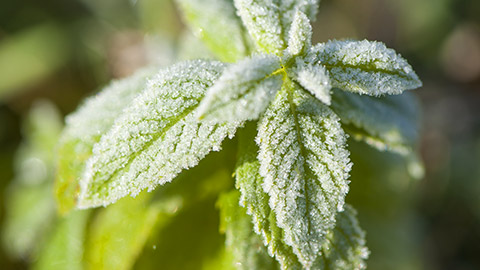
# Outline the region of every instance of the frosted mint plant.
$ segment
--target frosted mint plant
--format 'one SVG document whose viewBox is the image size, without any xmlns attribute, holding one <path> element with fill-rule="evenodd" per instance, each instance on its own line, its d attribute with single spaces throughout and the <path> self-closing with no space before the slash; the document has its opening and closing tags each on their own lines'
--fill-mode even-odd
<svg viewBox="0 0 480 270">
<path fill-rule="evenodd" d="M 132 77 L 113 83 L 97 95 L 87 100 L 78 111 L 69 116 L 60 142 L 56 192 L 60 210 L 66 212 L 73 208 L 83 209 L 109 205 L 128 195 L 134 197 L 144 190 L 153 191 L 172 181 L 184 171 L 194 167 L 212 151 L 220 151 L 224 140 L 238 135 L 237 146 L 237 163 L 234 172 L 235 189 L 221 195 L 218 202 L 227 249 L 232 258 L 232 265 L 239 269 L 364 269 L 369 254 L 364 233 L 359 226 L 354 208 L 344 202 L 349 189 L 349 173 L 352 167 L 347 146 L 347 133 L 381 150 L 394 151 L 409 158 L 413 155 L 416 133 L 413 99 L 407 95 L 384 97 L 420 87 L 421 82 L 407 61 L 382 43 L 371 41 L 337 40 L 311 45 L 311 22 L 317 14 L 318 0 L 216 0 L 177 0 L 189 26 L 215 54 L 218 60 L 195 60 L 182 62 L 167 68 L 143 70 Z"/>
</svg>

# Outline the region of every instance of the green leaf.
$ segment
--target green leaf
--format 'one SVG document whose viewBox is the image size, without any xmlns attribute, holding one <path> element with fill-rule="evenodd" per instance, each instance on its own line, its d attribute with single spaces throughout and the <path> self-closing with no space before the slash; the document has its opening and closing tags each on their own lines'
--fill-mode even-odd
<svg viewBox="0 0 480 270">
<path fill-rule="evenodd" d="M 203 40 L 210 49 L 220 60 L 228 62 L 234 62 L 249 54 L 245 30 L 240 19 L 235 13 L 235 9 L 231 0 L 177 0 L 187 22 L 190 27 L 197 36 Z"/>
<path fill-rule="evenodd" d="M 334 40 L 326 43 L 319 44 L 312 48 L 310 54 L 305 61 L 312 64 L 319 65 L 324 65 L 329 72 L 333 87 L 361 94 L 376 96 L 387 94 L 399 94 L 406 90 L 418 88 L 422 85 L 420 80 L 406 60 L 393 50 L 386 47 L 383 43 L 365 40 L 361 41 L 338 41 Z"/>
<path fill-rule="evenodd" d="M 256 140 L 260 148 L 258 156 L 261 165 L 260 173 L 265 179 L 263 186 L 264 190 L 270 195 L 269 203 L 275 213 L 277 225 L 285 231 L 285 243 L 291 246 L 305 268 L 311 266 L 318 256 L 321 246 L 325 240 L 325 233 L 335 226 L 335 214 L 343 209 L 345 196 L 348 191 L 348 178 L 351 165 L 348 157 L 349 153 L 346 149 L 346 137 L 340 125 L 339 118 L 325 105 L 305 92 L 292 82 L 286 81 L 283 87 L 260 120 L 258 128 L 259 132 Z"/>
<path fill-rule="evenodd" d="M 246 214 L 245 210 L 239 206 L 239 191 L 233 191 L 221 195 L 217 204 L 220 209 L 220 230 L 226 234 L 226 249 L 232 253 L 233 257 L 232 265 L 236 266 L 236 269 L 243 269 L 247 270 L 254 269 L 278 269 L 278 265 L 276 261 L 270 257 L 259 236 L 253 230 L 251 221 L 251 217 Z"/>
<path fill-rule="evenodd" d="M 151 235 L 154 227 L 160 227 L 157 223 L 162 222 L 166 223 L 170 217 L 176 213 L 182 202 L 181 198 L 173 196 L 167 200 L 156 202 L 151 201 L 151 197 L 152 193 L 142 193 L 136 198 L 124 198 L 117 203 L 101 210 L 95 217 L 91 224 L 86 242 L 85 260 L 89 269 L 131 269 L 144 247 L 148 239 Z"/>
<path fill-rule="evenodd" d="M 282 15 L 282 22 L 285 28 L 287 28 L 291 25 L 294 20 L 295 14 L 299 11 L 306 15 L 310 21 L 315 21 L 318 10 L 320 0 L 277 0 L 280 12 Z"/>
<path fill-rule="evenodd" d="M 235 0 L 235 5 L 248 31 L 256 43 L 258 48 L 262 51 L 267 53 L 271 53 L 279 55 L 286 47 L 289 40 L 290 29 L 294 20 L 295 14 L 299 11 L 307 15 L 310 20 L 314 20 L 318 9 L 318 0 L 299 0 L 301 1 L 287 0 L 274 1 L 268 0 Z"/>
<path fill-rule="evenodd" d="M 359 226 L 356 216 L 356 211 L 349 205 L 345 205 L 345 211 L 337 213 L 337 223 L 334 229 L 329 231 L 326 236 L 327 241 L 323 245 L 321 250 L 322 254 L 322 258 L 319 258 L 315 263 L 314 269 L 337 269 L 341 270 L 360 269 L 366 269 L 366 265 L 365 261 L 369 255 L 369 251 L 366 246 L 365 233 Z"/>
<path fill-rule="evenodd" d="M 260 50 L 267 53 L 278 54 L 285 49 L 286 42 L 283 38 L 283 31 L 278 6 L 270 0 L 235 0 L 235 5 L 242 20 L 250 35 L 253 39 Z"/>
<path fill-rule="evenodd" d="M 248 214 L 253 217 L 253 222 L 256 233 L 262 236 L 267 247 L 280 263 L 283 269 L 304 269 L 298 261 L 297 256 L 293 253 L 292 248 L 283 241 L 285 234 L 282 229 L 276 226 L 275 214 L 271 209 L 268 203 L 269 197 L 263 190 L 264 178 L 259 174 L 260 164 L 256 157 L 259 148 L 253 143 L 254 131 L 250 125 L 247 125 L 246 129 L 239 132 L 240 144 L 239 163 L 235 171 L 236 179 L 236 185 L 241 193 L 240 201 L 242 206 L 246 208 Z M 350 205 L 345 205 L 345 211 L 336 213 L 336 226 L 328 231 L 318 253 L 319 255 L 311 267 L 311 269 L 363 269 L 365 264 L 364 260 L 368 257 L 368 250 L 365 245 L 365 234 L 360 228 L 356 219 L 356 213 Z"/>
<path fill-rule="evenodd" d="M 304 53 L 307 49 L 311 47 L 312 28 L 310 24 L 310 21 L 305 14 L 300 11 L 297 11 L 294 16 L 292 25 L 290 29 L 288 43 L 288 50 L 290 54 L 295 56 Z"/>
<path fill-rule="evenodd" d="M 33 265 L 32 269 L 38 270 L 61 269 L 66 269 L 79 270 L 84 269 L 83 261 L 84 243 L 86 229 L 88 218 L 90 215 L 90 211 L 74 211 L 59 220 L 52 233 L 44 246 L 40 251 L 39 258 Z"/>
<path fill-rule="evenodd" d="M 269 195 L 263 191 L 264 179 L 260 174 L 260 163 L 257 158 L 258 148 L 254 141 L 256 133 L 255 125 L 247 125 L 245 129 L 239 131 L 239 152 L 238 163 L 235 171 L 236 181 L 236 187 L 240 192 L 240 205 L 246 208 L 246 212 L 254 219 L 252 220 L 255 232 L 262 237 L 264 245 L 268 247 L 268 252 L 279 261 L 282 269 L 302 269 L 302 265 L 298 262 L 298 258 L 293 252 L 292 247 L 284 243 L 283 238 L 283 230 L 277 226 L 276 216 L 269 206 Z"/>
<path fill-rule="evenodd" d="M 145 89 L 147 80 L 150 77 L 154 74 L 153 69 L 147 69 L 138 72 L 129 78 L 113 82 L 98 94 L 87 99 L 81 107 L 75 112 L 66 118 L 66 126 L 60 139 L 58 150 L 57 175 L 54 189 L 59 210 L 62 213 L 66 213 L 75 206 L 78 195 L 80 178 L 82 177 L 85 167 L 85 163 L 92 154 L 93 145 L 99 141 L 102 135 L 108 131 L 113 125 L 114 121 L 127 105 L 131 103 L 134 98 Z"/>
<path fill-rule="evenodd" d="M 238 123 L 232 123 L 220 125 L 198 121 L 195 112 L 200 100 L 204 97 L 206 89 L 210 87 L 224 69 L 224 65 L 219 62 L 198 60 L 175 65 L 161 72 L 149 82 L 147 89 L 130 104 L 115 121 L 113 126 L 93 148 L 93 155 L 87 162 L 84 177 L 80 183 L 80 193 L 78 206 L 84 208 L 110 204 L 127 195 L 134 196 L 144 189 L 153 190 L 156 186 L 169 182 L 184 169 L 193 167 L 212 150 L 218 151 L 224 138 L 233 136 Z"/>
<path fill-rule="evenodd" d="M 280 74 L 274 75 L 270 75 L 275 71 L 281 68 L 279 58 L 272 55 L 260 55 L 242 61 L 227 68 L 222 75 L 208 91 L 205 97 L 199 107 L 198 112 L 199 117 L 218 122 L 244 121 L 257 119 L 264 111 L 281 86 L 282 78 Z"/>
<path fill-rule="evenodd" d="M 322 65 L 307 64 L 300 58 L 296 58 L 296 65 L 292 68 L 288 70 L 291 77 L 305 89 L 309 91 L 312 94 L 318 99 L 327 105 L 331 105 L 331 86 L 330 79 L 328 73 Z"/>
<path fill-rule="evenodd" d="M 396 152 L 403 155 L 407 155 L 412 152 L 416 143 L 418 136 L 418 103 L 413 96 L 408 93 L 396 96 L 374 97 L 362 96 L 342 91 L 339 89 L 334 89 L 333 96 L 332 108 L 339 116 L 344 126 L 345 130 L 351 134 L 354 139 L 360 140 L 365 142 L 380 150 L 386 150 Z"/>
</svg>

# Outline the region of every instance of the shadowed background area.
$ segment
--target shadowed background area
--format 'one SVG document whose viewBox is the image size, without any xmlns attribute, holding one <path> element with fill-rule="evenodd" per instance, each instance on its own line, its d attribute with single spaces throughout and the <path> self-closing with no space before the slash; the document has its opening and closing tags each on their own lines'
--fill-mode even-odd
<svg viewBox="0 0 480 270">
<path fill-rule="evenodd" d="M 351 141 L 350 146 L 356 150 L 352 157 L 355 167 L 352 173 L 351 191 L 346 199 L 358 209 L 360 223 L 367 232 L 367 240 L 372 253 L 368 261 L 369 269 L 480 269 L 480 149 L 480 15 L 480 1 L 474 0 L 335 0 L 323 0 L 314 27 L 313 43 L 344 38 L 378 40 L 393 48 L 408 60 L 424 83 L 423 87 L 415 91 L 422 104 L 422 134 L 419 149 L 425 165 L 425 178 L 420 180 L 411 180 L 406 174 L 400 158 L 394 155 L 381 153 L 367 146 Z M 83 99 L 98 90 L 113 78 L 121 78 L 148 64 L 167 65 L 179 58 L 189 58 L 189 50 L 199 50 L 194 42 L 184 42 L 192 37 L 184 33 L 184 27 L 173 3 L 167 0 L 48 0 L 44 0 L 0 1 L 0 220 L 4 223 L 9 194 L 12 189 L 11 181 L 32 168 L 31 175 L 43 170 L 31 162 L 26 164 L 17 161 L 29 129 L 24 123 L 28 113 L 41 102 L 53 104 L 63 116 L 74 110 Z M 28 269 L 27 262 L 15 256 L 8 243 L 9 239 L 4 233 L 0 259 L 2 269 Z M 359 154 L 371 157 L 367 162 Z M 53 130 L 57 128 L 46 125 L 45 129 Z"/>
</svg>

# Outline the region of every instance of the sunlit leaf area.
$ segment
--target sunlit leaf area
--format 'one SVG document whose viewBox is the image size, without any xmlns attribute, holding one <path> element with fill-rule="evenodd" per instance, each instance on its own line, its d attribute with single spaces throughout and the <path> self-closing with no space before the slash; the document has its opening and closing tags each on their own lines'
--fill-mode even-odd
<svg viewBox="0 0 480 270">
<path fill-rule="evenodd" d="M 171 270 L 354 269 L 395 270 L 480 269 L 480 43 L 480 1 L 474 0 L 117 0 L 0 1 L 0 269 L 160 269 Z"/>
</svg>

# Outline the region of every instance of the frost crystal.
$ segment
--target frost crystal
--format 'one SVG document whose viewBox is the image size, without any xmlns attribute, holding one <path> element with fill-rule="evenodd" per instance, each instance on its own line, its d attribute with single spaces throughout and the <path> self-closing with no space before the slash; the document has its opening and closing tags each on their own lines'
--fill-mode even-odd
<svg viewBox="0 0 480 270">
<path fill-rule="evenodd" d="M 282 80 L 281 75 L 269 75 L 280 67 L 279 58 L 272 55 L 262 55 L 244 60 L 227 68 L 222 75 L 217 81 L 208 91 L 198 110 L 199 117 L 205 116 L 206 120 L 212 120 L 219 122 L 254 120 L 264 111 L 278 90 L 281 86 Z"/>
<path fill-rule="evenodd" d="M 81 182 L 79 204 L 81 208 L 110 204 L 122 197 L 129 194 L 134 196 L 147 187 L 150 191 L 158 185 L 171 181 L 181 170 L 195 166 L 202 158 L 212 150 L 219 150 L 221 143 L 226 136 L 232 136 L 237 123 L 230 123 L 226 125 L 216 125 L 197 121 L 194 111 L 208 88 L 224 69 L 223 63 L 203 61 L 199 60 L 178 64 L 161 72 L 149 82 L 147 89 L 126 108 L 110 129 L 93 148 L 93 156 L 88 160 L 85 173 Z"/>
<path fill-rule="evenodd" d="M 411 66 L 400 55 L 396 54 L 394 50 L 387 48 L 383 43 L 364 40 L 362 41 L 330 41 L 325 44 L 319 44 L 313 47 L 305 60 L 307 62 L 324 65 L 329 71 L 332 82 L 332 86 L 345 90 L 362 94 L 377 96 L 385 94 L 400 94 L 405 90 L 414 89 L 420 87 L 421 83 Z"/>
<path fill-rule="evenodd" d="M 348 178 L 351 165 L 348 152 L 345 148 L 346 138 L 340 126 L 339 119 L 329 108 L 306 93 L 293 83 L 286 82 L 259 122 L 259 131 L 256 141 L 260 148 L 258 156 L 261 165 L 260 173 L 265 179 L 263 187 L 270 197 L 269 201 L 270 207 L 274 210 L 278 226 L 285 231 L 285 243 L 291 246 L 303 265 L 309 267 L 315 260 L 325 239 L 325 233 L 335 225 L 335 216 L 337 212 L 342 210 L 345 196 L 348 191 Z"/>
</svg>

